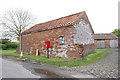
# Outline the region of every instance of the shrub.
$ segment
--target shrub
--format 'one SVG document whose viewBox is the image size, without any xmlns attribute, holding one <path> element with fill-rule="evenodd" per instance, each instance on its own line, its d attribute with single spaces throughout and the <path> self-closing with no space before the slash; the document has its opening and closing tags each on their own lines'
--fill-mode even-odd
<svg viewBox="0 0 120 80">
<path fill-rule="evenodd" d="M 19 43 L 13 42 L 11 42 L 5 45 L 7 45 L 7 48 L 17 48 L 18 44 Z"/>
<path fill-rule="evenodd" d="M 0 47 L 4 50 L 11 49 L 13 49 L 11 48 L 16 49 L 19 43 L 17 42 L 10 42 L 6 44 L 0 44 Z"/>
<path fill-rule="evenodd" d="M 3 44 L 1 45 L 3 50 L 7 50 L 7 45 L 5 44 Z"/>
</svg>

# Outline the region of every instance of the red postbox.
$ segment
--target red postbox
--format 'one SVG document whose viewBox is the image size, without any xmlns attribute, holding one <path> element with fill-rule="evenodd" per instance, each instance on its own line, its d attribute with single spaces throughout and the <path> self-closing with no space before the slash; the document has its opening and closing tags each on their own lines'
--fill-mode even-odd
<svg viewBox="0 0 120 80">
<path fill-rule="evenodd" d="M 50 41 L 45 41 L 45 46 L 46 48 L 50 48 Z"/>
</svg>

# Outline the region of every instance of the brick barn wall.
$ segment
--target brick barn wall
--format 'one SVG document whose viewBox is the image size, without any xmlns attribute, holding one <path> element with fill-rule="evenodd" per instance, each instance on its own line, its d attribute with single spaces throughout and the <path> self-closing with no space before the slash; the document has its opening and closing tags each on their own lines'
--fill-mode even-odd
<svg viewBox="0 0 120 80">
<path fill-rule="evenodd" d="M 39 52 L 41 56 L 45 56 L 47 55 L 46 52 L 47 51 L 45 47 L 45 41 L 50 41 L 51 43 L 50 53 L 50 57 L 54 57 L 71 58 L 75 58 L 79 59 L 83 58 L 81 56 L 81 52 L 79 46 L 76 46 L 76 44 L 83 44 L 85 56 L 87 54 L 93 53 L 94 51 L 94 40 L 92 36 L 93 33 L 90 27 L 91 26 L 86 16 L 87 15 L 83 15 L 78 21 L 79 22 L 76 22 L 74 26 L 64 27 L 56 29 L 48 30 L 40 32 L 32 33 L 24 35 L 22 35 L 22 49 L 23 53 L 30 54 L 35 54 L 37 48 L 38 50 L 39 48 Z M 59 36 L 64 36 L 65 42 L 65 44 L 64 45 L 60 45 L 59 42 Z"/>
<path fill-rule="evenodd" d="M 84 45 L 84 55 L 88 55 L 89 54 L 94 53 L 95 46 L 93 45 L 95 44 L 86 44 L 88 45 Z"/>
<path fill-rule="evenodd" d="M 80 54 L 79 53 L 80 49 L 74 45 L 73 40 L 73 33 L 74 27 L 72 26 L 68 26 L 70 27 L 66 27 L 50 30 L 45 31 L 41 32 L 38 32 L 25 35 L 22 36 L 22 50 L 24 53 L 31 54 L 35 54 L 36 49 L 39 49 L 39 52 L 41 56 L 46 56 L 45 40 L 46 41 L 50 40 L 49 41 L 51 42 L 50 57 L 56 57 L 71 58 L 81 58 Z M 60 45 L 59 42 L 59 36 L 64 36 L 65 40 L 65 44 L 64 45 Z"/>
</svg>

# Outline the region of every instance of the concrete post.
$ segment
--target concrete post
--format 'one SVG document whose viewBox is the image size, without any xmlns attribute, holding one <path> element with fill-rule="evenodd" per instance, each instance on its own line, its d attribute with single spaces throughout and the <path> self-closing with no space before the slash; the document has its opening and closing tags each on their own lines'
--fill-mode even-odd
<svg viewBox="0 0 120 80">
<path fill-rule="evenodd" d="M 21 33 L 20 35 L 20 54 L 21 52 Z"/>
</svg>

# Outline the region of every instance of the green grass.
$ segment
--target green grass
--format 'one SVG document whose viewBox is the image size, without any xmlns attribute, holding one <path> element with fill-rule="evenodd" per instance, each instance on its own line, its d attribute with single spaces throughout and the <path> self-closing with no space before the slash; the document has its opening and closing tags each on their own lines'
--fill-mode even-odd
<svg viewBox="0 0 120 80">
<path fill-rule="evenodd" d="M 94 49 L 97 50 L 111 50 L 113 48 L 105 48 L 103 49 Z"/>
<path fill-rule="evenodd" d="M 120 49 L 120 48 L 111 48 L 114 49 Z"/>
<path fill-rule="evenodd" d="M 97 50 L 109 50 L 116 49 L 120 49 L 120 48 L 105 48 L 103 49 L 94 49 Z"/>
<path fill-rule="evenodd" d="M 90 54 L 86 56 L 85 56 L 83 60 L 71 59 L 56 58 L 49 58 L 49 59 L 45 56 L 39 56 L 31 55 L 23 54 L 23 57 L 29 58 L 30 59 L 38 61 L 36 62 L 41 62 L 45 63 L 49 65 L 64 66 L 72 67 L 77 66 L 87 65 L 95 62 L 106 57 L 109 53 L 108 52 L 100 51 L 95 52 L 97 53 Z M 15 52 L 17 51 L 14 49 L 10 49 L 12 50 L 2 50 L 2 56 L 13 56 L 18 57 L 21 55 Z"/>
</svg>

